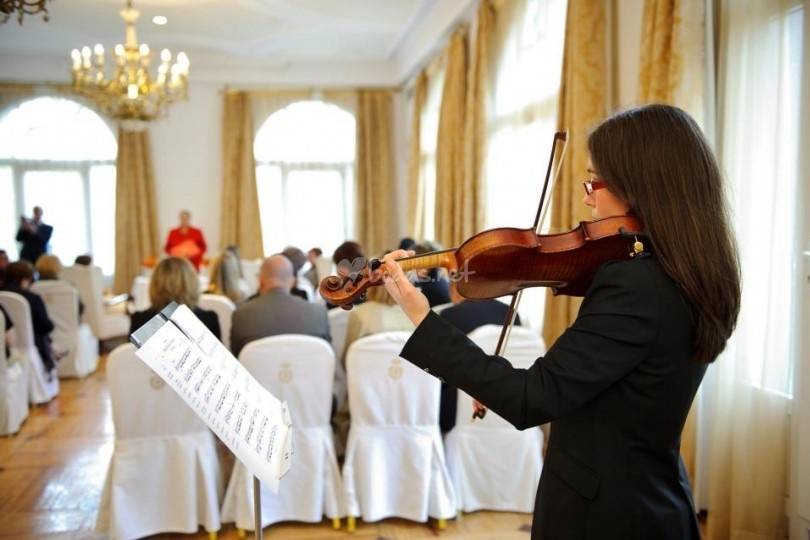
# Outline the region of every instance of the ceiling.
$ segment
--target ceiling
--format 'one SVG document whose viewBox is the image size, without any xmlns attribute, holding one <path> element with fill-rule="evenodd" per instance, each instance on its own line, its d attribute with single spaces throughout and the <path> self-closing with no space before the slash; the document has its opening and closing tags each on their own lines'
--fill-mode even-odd
<svg viewBox="0 0 810 540">
<path fill-rule="evenodd" d="M 166 47 L 174 53 L 184 50 L 189 54 L 193 73 L 195 65 L 210 67 L 258 66 L 281 67 L 303 64 L 331 65 L 388 62 L 393 58 L 413 27 L 427 15 L 434 0 L 134 0 L 134 7 L 142 13 L 136 27 L 139 41 L 148 43 L 154 52 Z M 66 62 L 71 49 L 101 42 L 108 50 L 124 39 L 124 24 L 118 13 L 124 5 L 124 0 L 53 0 L 48 3 L 50 22 L 44 23 L 39 16 L 27 16 L 20 27 L 13 18 L 0 27 L 0 56 L 10 52 L 52 57 L 64 57 Z M 168 17 L 168 24 L 159 27 L 151 21 L 156 14 Z"/>
</svg>

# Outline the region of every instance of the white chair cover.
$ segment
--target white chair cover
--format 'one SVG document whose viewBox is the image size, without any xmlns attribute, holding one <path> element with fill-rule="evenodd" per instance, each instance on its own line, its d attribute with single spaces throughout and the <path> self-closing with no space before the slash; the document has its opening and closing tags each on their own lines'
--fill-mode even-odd
<svg viewBox="0 0 810 540">
<path fill-rule="evenodd" d="M 32 286 L 32 291 L 40 295 L 45 303 L 49 316 L 56 327 L 51 335 L 54 349 L 63 355 L 57 364 L 58 373 L 60 377 L 84 377 L 96 370 L 98 359 L 98 342 L 87 324 L 79 322 L 78 305 L 79 296 L 77 290 L 67 282 L 56 280 L 35 282 Z"/>
<path fill-rule="evenodd" d="M 342 489 L 330 422 L 335 356 L 330 345 L 322 339 L 301 335 L 281 335 L 261 339 L 250 343 L 241 352 L 239 358 L 249 372 L 276 397 L 288 404 L 293 427 L 293 466 L 280 482 L 278 496 L 262 486 L 262 527 L 281 521 L 320 522 L 324 515 L 333 519 L 345 515 L 340 499 Z M 237 462 L 228 485 L 222 511 L 223 522 L 235 521 L 239 529 L 254 530 L 252 477 L 241 462 Z"/>
<path fill-rule="evenodd" d="M 96 266 L 89 266 L 76 265 L 63 268 L 62 277 L 76 287 L 85 306 L 84 317 L 96 338 L 102 340 L 127 335 L 130 324 L 129 317 L 124 310 L 125 304 L 119 304 L 118 309 L 105 307 L 103 301 L 103 276 L 100 268 Z"/>
<path fill-rule="evenodd" d="M 314 286 L 308 278 L 302 276 L 298 276 L 296 286 L 307 294 L 307 300 L 310 302 L 316 302 L 316 294 Z"/>
<path fill-rule="evenodd" d="M 136 311 L 142 311 L 148 309 L 151 304 L 149 296 L 149 291 L 150 277 L 148 276 L 139 275 L 134 278 L 131 293 L 133 305 L 133 309 Z"/>
<path fill-rule="evenodd" d="M 230 339 L 232 316 L 236 308 L 235 304 L 229 298 L 220 295 L 202 294 L 197 305 L 202 309 L 214 311 L 217 316 L 220 328 L 222 342 L 230 351 Z"/>
<path fill-rule="evenodd" d="M 522 431 L 517 430 L 505 420 L 490 410 L 483 420 L 472 421 L 472 398 L 459 389 L 456 423 L 454 428 L 446 435 L 447 461 L 455 490 L 458 509 L 468 513 L 482 509 L 531 513 L 542 468 L 543 433 L 537 427 Z M 512 330 L 505 356 L 516 368 L 529 368 L 546 350 L 541 338 L 531 329 L 515 326 Z M 494 353 L 501 330 L 498 325 L 487 325 L 477 329 L 470 334 L 470 338 L 486 352 L 490 354 Z"/>
<path fill-rule="evenodd" d="M 202 420 L 184 403 L 182 399 L 137 357 L 134 345 L 124 344 L 111 351 L 106 364 L 115 430 L 115 447 L 107 474 L 96 528 L 99 533 L 108 533 L 112 538 L 133 539 L 164 532 L 195 533 L 201 524 L 209 533 L 220 529 L 219 501 L 222 491 L 221 474 L 213 435 Z"/>
<path fill-rule="evenodd" d="M 28 383 L 29 401 L 34 404 L 47 403 L 59 393 L 59 381 L 56 371 L 50 376 L 46 373 L 43 361 L 35 344 L 31 311 L 27 300 L 19 294 L 5 291 L 0 293 L 0 302 L 14 323 L 15 347 L 27 361 L 26 367 Z"/>
<path fill-rule="evenodd" d="M 347 366 L 351 423 L 343 471 L 348 516 L 361 516 L 364 521 L 374 521 L 393 516 L 423 522 L 429 517 L 446 519 L 455 516 L 454 496 L 450 477 L 446 467 L 438 420 L 440 385 L 438 380 L 398 356 L 409 336 L 409 332 L 387 332 L 362 338 L 353 343 L 347 354 Z"/>
<path fill-rule="evenodd" d="M 5 345 L 6 321 L 1 311 L 0 314 L 0 435 L 9 435 L 17 432 L 28 414 L 28 383 L 26 379 L 24 364 L 17 362 L 9 365 Z"/>
</svg>

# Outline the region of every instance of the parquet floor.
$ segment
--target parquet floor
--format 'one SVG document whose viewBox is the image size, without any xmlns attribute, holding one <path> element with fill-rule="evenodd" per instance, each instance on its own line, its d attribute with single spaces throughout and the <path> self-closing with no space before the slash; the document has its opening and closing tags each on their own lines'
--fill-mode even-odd
<svg viewBox="0 0 810 540">
<path fill-rule="evenodd" d="M 100 539 L 105 537 L 94 533 L 94 526 L 106 471 L 113 449 L 113 429 L 110 402 L 102 361 L 101 369 L 84 380 L 63 380 L 60 395 L 49 404 L 33 408 L 19 433 L 10 437 L 0 437 L 0 540 L 17 539 Z M 269 540 L 291 539 L 304 540 L 342 539 L 347 540 L 412 540 L 429 538 L 483 540 L 528 540 L 531 515 L 490 512 L 477 512 L 449 522 L 446 529 L 440 532 L 433 529 L 430 525 L 393 519 L 371 524 L 358 523 L 356 532 L 350 536 L 345 530 L 333 531 L 329 522 L 314 524 L 281 524 L 264 529 L 264 537 Z M 194 535 L 173 534 L 156 536 L 151 538 L 192 539 L 207 539 L 207 534 L 200 532 Z M 237 533 L 232 525 L 224 525 L 219 535 L 219 539 L 237 539 Z"/>
</svg>

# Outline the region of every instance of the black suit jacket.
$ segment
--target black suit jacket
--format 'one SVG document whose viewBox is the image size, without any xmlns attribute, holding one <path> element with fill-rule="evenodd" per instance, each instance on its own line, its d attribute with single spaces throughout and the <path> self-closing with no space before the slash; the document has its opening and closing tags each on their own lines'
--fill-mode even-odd
<svg viewBox="0 0 810 540">
<path fill-rule="evenodd" d="M 20 253 L 20 259 L 29 260 L 33 265 L 41 255 L 47 252 L 48 243 L 52 234 L 53 227 L 40 222 L 36 232 L 31 232 L 21 227 L 18 231 L 15 239 L 23 244 Z"/>
<path fill-rule="evenodd" d="M 668 540 L 698 539 L 699 533 L 687 479 L 679 454 L 681 431 L 691 404 L 707 367 L 690 360 L 693 325 L 690 307 L 652 255 L 631 260 L 606 263 L 598 271 L 586 295 L 575 322 L 529 370 L 515 369 L 504 359 L 485 354 L 460 332 L 432 312 L 418 327 L 400 355 L 469 393 L 520 429 L 553 421 L 547 454 L 536 499 L 532 539 Z"/>
<path fill-rule="evenodd" d="M 216 338 L 221 340 L 221 331 L 217 315 L 214 311 L 195 308 L 191 310 L 195 316 L 214 334 Z M 159 313 L 158 311 L 152 308 L 140 311 L 130 314 L 131 321 L 129 333 L 130 335 Z"/>
</svg>

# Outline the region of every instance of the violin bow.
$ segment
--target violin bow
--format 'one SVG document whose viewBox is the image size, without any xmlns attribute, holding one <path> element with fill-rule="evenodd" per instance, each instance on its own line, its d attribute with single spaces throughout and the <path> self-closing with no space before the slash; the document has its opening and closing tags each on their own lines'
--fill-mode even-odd
<svg viewBox="0 0 810 540">
<path fill-rule="evenodd" d="M 546 175 L 533 227 L 536 234 L 540 234 L 542 225 L 545 220 L 547 210 L 550 205 L 546 204 L 546 196 L 550 192 L 549 185 L 558 143 L 563 145 L 551 186 L 552 192 L 560 176 L 567 148 L 567 131 L 562 131 L 554 134 Z M 523 290 L 522 289 L 513 294 L 496 348 L 494 355 L 502 356 L 506 348 L 517 313 Z M 477 418 L 483 419 L 487 409 L 483 407 L 476 408 L 472 416 L 473 420 Z"/>
</svg>

